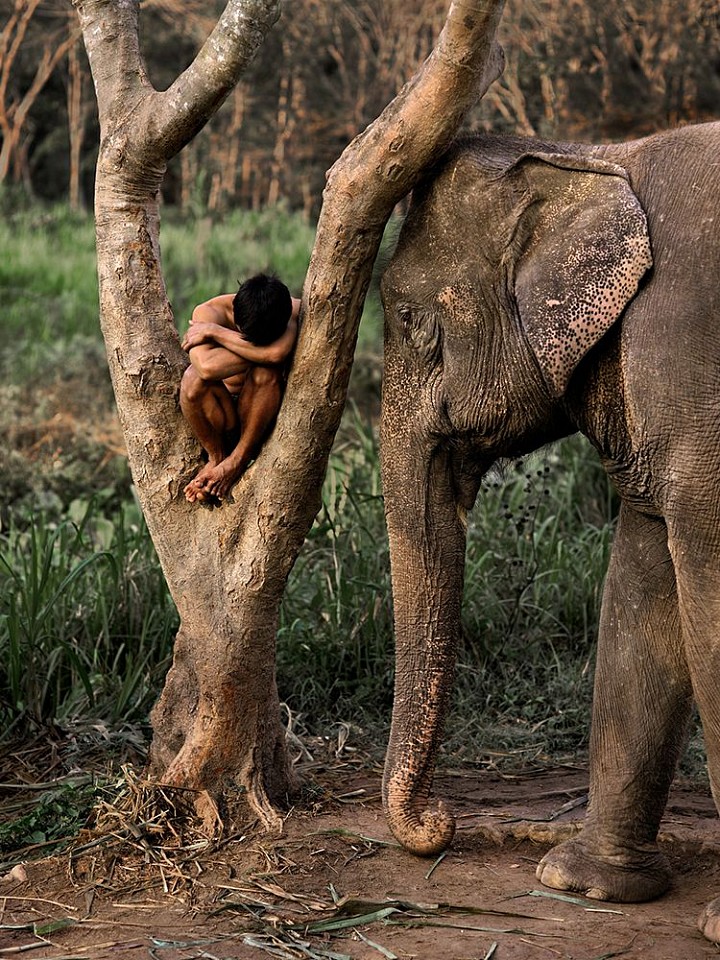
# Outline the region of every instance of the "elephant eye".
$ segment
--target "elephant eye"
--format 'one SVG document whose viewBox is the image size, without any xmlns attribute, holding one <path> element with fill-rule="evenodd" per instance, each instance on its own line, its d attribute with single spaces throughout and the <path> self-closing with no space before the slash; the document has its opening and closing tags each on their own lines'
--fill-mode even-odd
<svg viewBox="0 0 720 960">
<path fill-rule="evenodd" d="M 412 310 L 409 304 L 398 304 L 397 309 L 397 315 L 402 324 L 404 329 L 412 322 Z"/>
<path fill-rule="evenodd" d="M 441 358 L 442 335 L 440 326 L 434 312 L 426 306 L 405 304 L 398 304 L 397 311 L 397 316 L 402 326 L 402 339 L 432 362 L 438 362 Z"/>
</svg>

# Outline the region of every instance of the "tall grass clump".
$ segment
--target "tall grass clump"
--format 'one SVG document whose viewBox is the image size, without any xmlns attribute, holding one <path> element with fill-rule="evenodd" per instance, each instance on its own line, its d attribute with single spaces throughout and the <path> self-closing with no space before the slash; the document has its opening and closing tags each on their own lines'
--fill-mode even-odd
<svg viewBox="0 0 720 960">
<path fill-rule="evenodd" d="M 278 680 L 281 693 L 292 711 L 302 715 L 305 725 L 318 732 L 333 722 L 350 721 L 359 726 L 382 727 L 388 718 L 392 703 L 392 624 L 387 537 L 385 531 L 376 437 L 372 426 L 352 411 L 331 456 L 322 498 L 322 508 L 291 575 L 281 609 L 281 623 L 278 638 Z"/>
<path fill-rule="evenodd" d="M 111 723 L 144 720 L 162 674 L 167 666 L 177 618 L 138 507 L 130 502 L 113 518 L 102 515 L 92 502 L 74 501 L 63 521 L 46 523 L 40 516 L 0 533 L 0 729 L 18 732 L 89 717 L 101 718 Z"/>
<path fill-rule="evenodd" d="M 456 742 L 483 740 L 490 751 L 524 753 L 568 751 L 584 746 L 588 731 L 595 644 L 603 582 L 608 563 L 617 505 L 615 496 L 593 450 L 581 437 L 573 437 L 515 464 L 493 472 L 485 479 L 469 526 L 464 609 L 464 639 L 458 666 L 456 700 L 462 720 Z"/>
</svg>

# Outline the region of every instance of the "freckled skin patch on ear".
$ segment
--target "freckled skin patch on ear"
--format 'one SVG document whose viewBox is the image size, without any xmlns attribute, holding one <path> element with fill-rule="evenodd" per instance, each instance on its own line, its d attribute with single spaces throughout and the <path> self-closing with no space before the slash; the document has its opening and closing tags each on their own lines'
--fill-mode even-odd
<svg viewBox="0 0 720 960">
<path fill-rule="evenodd" d="M 456 295 L 451 286 L 447 286 L 440 290 L 437 296 L 438 302 L 444 307 L 451 310 L 456 302 Z"/>
<path fill-rule="evenodd" d="M 564 393 L 571 375 L 580 360 L 614 324 L 637 291 L 640 280 L 652 264 L 652 259 L 645 215 L 626 180 L 620 176 L 557 170 L 550 176 L 559 182 L 547 198 L 516 272 L 515 295 L 523 328 L 553 394 L 558 397 Z"/>
</svg>

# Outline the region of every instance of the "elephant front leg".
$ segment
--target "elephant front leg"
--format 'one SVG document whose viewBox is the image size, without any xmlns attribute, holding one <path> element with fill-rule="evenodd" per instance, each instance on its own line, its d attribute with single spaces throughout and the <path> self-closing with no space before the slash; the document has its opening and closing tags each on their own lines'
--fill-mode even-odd
<svg viewBox="0 0 720 960">
<path fill-rule="evenodd" d="M 451 689 L 460 627 L 460 612 L 465 546 L 465 527 L 452 490 L 449 456 L 441 450 L 423 452 L 422 441 L 407 447 L 408 436 L 385 429 L 383 445 L 383 479 L 390 546 L 396 638 L 396 669 L 393 717 L 383 784 L 383 800 L 389 825 L 397 840 L 415 854 L 429 856 L 443 851 L 453 838 L 455 826 L 453 817 L 441 806 L 430 808 L 429 799 L 438 748 Z"/>
<path fill-rule="evenodd" d="M 683 646 L 674 571 L 668 548 L 666 524 L 623 505 L 605 587 L 599 638 L 592 723 L 590 804 L 586 824 L 579 837 L 555 847 L 542 859 L 536 874 L 543 884 L 554 888 L 579 892 L 596 899 L 626 902 L 649 900 L 661 895 L 669 886 L 670 870 L 655 841 L 684 737 L 691 706 L 691 686 Z"/>
</svg>

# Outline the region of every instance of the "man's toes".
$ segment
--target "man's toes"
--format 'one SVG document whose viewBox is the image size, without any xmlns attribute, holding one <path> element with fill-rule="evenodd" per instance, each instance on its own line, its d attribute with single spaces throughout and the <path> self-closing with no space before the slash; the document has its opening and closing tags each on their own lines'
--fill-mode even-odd
<svg viewBox="0 0 720 960">
<path fill-rule="evenodd" d="M 205 487 L 207 479 L 199 475 L 189 482 L 185 489 L 185 496 L 189 503 L 204 502 L 210 498 Z"/>
<path fill-rule="evenodd" d="M 225 479 L 220 480 L 216 486 L 215 495 L 218 499 L 222 500 L 226 499 L 230 491 L 232 484 Z"/>
<path fill-rule="evenodd" d="M 206 494 L 215 495 L 218 485 L 222 482 L 222 478 L 218 478 L 212 474 L 209 474 L 203 478 L 201 488 Z"/>
<path fill-rule="evenodd" d="M 216 476 L 214 477 L 208 477 L 204 486 L 204 492 L 221 500 L 225 492 L 226 484 L 223 476 Z"/>
</svg>

